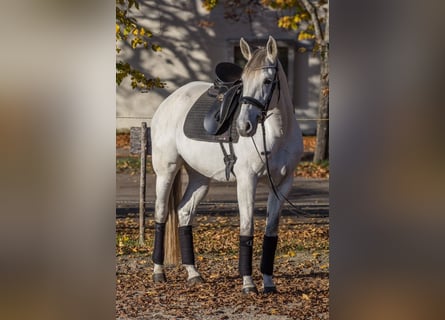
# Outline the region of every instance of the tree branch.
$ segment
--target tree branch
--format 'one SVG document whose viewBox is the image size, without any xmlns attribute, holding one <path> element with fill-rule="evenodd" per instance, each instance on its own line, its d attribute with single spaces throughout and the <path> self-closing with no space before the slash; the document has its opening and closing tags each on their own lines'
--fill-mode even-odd
<svg viewBox="0 0 445 320">
<path fill-rule="evenodd" d="M 329 45 L 329 19 L 330 15 L 329 13 L 329 9 L 326 9 L 326 15 L 325 32 L 324 39 L 327 44 Z M 328 4 L 329 6 L 329 3 Z"/>
<path fill-rule="evenodd" d="M 311 17 L 312 22 L 314 26 L 314 29 L 316 40 L 321 46 L 325 45 L 325 41 L 323 33 L 321 27 L 319 18 L 315 6 L 308 0 L 300 0 L 304 6 L 305 8 L 309 13 Z"/>
</svg>

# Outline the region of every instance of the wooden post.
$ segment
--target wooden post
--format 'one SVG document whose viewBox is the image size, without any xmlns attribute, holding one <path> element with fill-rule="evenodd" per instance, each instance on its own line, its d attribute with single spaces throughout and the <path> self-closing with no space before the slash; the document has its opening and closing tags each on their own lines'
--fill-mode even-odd
<svg viewBox="0 0 445 320">
<path fill-rule="evenodd" d="M 145 242 L 145 209 L 146 187 L 146 167 L 147 145 L 147 126 L 146 122 L 142 122 L 141 127 L 140 141 L 141 145 L 140 152 L 140 158 L 141 162 L 140 171 L 140 182 L 139 203 L 139 244 L 144 246 Z"/>
</svg>

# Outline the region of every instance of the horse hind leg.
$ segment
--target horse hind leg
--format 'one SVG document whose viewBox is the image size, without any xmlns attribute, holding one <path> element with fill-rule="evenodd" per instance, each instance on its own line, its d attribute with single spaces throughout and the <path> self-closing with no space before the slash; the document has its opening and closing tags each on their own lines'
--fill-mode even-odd
<svg viewBox="0 0 445 320">
<path fill-rule="evenodd" d="M 155 231 L 154 248 L 152 258 L 154 263 L 153 278 L 153 282 L 165 282 L 166 280 L 164 272 L 164 259 L 165 249 L 164 245 L 165 241 L 166 223 L 169 211 L 169 200 L 176 177 L 182 165 L 182 161 L 178 158 L 176 162 L 171 162 L 166 166 L 162 166 L 157 163 L 154 157 L 153 163 L 156 173 L 156 191 L 155 212 L 154 216 L 155 220 Z"/>
<path fill-rule="evenodd" d="M 186 270 L 188 275 L 187 281 L 190 283 L 199 283 L 204 281 L 196 268 L 195 263 L 193 239 L 192 224 L 196 209 L 200 202 L 206 195 L 208 191 L 210 179 L 200 174 L 188 166 L 187 170 L 189 178 L 189 183 L 179 206 L 178 212 L 179 220 L 179 238 L 181 251 L 182 263 Z"/>
</svg>

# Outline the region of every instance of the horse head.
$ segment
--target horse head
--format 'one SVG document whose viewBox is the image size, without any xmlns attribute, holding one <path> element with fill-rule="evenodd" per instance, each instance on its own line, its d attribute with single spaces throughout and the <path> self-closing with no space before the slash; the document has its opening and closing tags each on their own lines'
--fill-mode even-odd
<svg viewBox="0 0 445 320">
<path fill-rule="evenodd" d="M 250 46 L 242 37 L 240 40 L 240 45 L 241 51 L 247 62 L 242 75 L 243 90 L 241 100 L 241 109 L 236 122 L 237 129 L 240 135 L 246 137 L 253 136 L 256 132 L 259 121 L 264 121 L 267 112 L 274 96 L 278 82 L 278 71 L 279 63 L 277 57 L 277 45 L 275 39 L 270 36 L 265 48 L 260 48 L 252 53 Z"/>
</svg>

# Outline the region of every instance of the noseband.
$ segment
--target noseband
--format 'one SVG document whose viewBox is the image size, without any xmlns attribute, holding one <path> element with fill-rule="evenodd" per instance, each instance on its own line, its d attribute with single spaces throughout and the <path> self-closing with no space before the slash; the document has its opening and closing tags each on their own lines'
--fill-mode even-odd
<svg viewBox="0 0 445 320">
<path fill-rule="evenodd" d="M 271 88 L 267 97 L 264 104 L 257 99 L 247 96 L 242 96 L 240 99 L 240 103 L 243 104 L 251 104 L 255 106 L 261 110 L 262 116 L 262 121 L 264 121 L 267 113 L 277 83 L 279 88 L 279 80 L 277 79 L 278 69 L 277 64 L 273 65 L 275 66 L 267 66 L 255 69 L 256 70 L 263 69 L 267 69 L 271 68 L 275 69 L 274 79 L 273 79 Z M 280 97 L 278 97 L 279 101 Z"/>
</svg>

